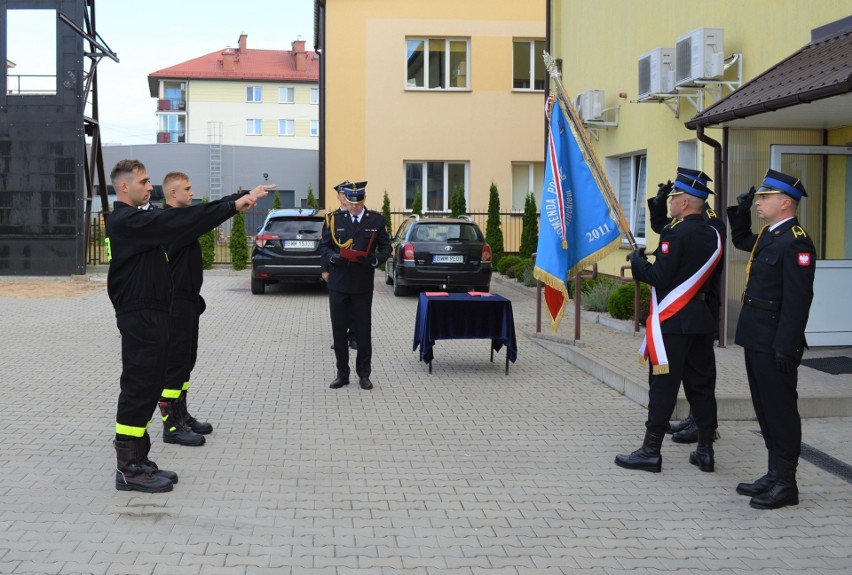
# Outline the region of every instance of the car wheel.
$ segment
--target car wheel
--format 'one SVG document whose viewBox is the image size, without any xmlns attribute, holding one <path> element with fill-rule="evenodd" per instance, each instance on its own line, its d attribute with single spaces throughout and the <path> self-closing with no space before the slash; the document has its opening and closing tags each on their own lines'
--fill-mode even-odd
<svg viewBox="0 0 852 575">
<path fill-rule="evenodd" d="M 265 283 L 263 280 L 252 278 L 251 281 L 251 293 L 255 295 L 263 295 L 265 292 Z"/>
<path fill-rule="evenodd" d="M 393 279 L 393 294 L 398 297 L 406 295 L 408 290 L 402 286 L 395 276 Z"/>
<path fill-rule="evenodd" d="M 386 285 L 392 285 L 394 282 L 390 271 L 393 266 L 390 262 L 386 262 L 385 267 L 385 281 Z"/>
</svg>

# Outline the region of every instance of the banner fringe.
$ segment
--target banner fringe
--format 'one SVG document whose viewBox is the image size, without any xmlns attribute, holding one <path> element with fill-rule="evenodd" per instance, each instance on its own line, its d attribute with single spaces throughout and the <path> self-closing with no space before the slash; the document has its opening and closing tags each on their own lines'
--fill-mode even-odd
<svg viewBox="0 0 852 575">
<path fill-rule="evenodd" d="M 535 278 L 555 290 L 559 292 L 564 296 L 565 300 L 562 307 L 559 312 L 555 317 L 551 318 L 548 310 L 546 309 L 549 320 L 550 318 L 551 328 L 554 333 L 557 332 L 560 323 L 564 315 L 567 304 L 571 299 L 565 285 L 565 280 L 560 279 L 544 270 L 542 268 L 534 267 L 533 274 Z M 548 308 L 545 302 L 545 308 Z"/>
</svg>

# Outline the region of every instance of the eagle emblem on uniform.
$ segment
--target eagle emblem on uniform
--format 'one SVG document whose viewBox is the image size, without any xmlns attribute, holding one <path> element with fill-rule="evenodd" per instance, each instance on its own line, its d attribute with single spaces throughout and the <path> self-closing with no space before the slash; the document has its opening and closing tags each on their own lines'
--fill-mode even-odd
<svg viewBox="0 0 852 575">
<path fill-rule="evenodd" d="M 666 254 L 670 253 L 669 252 L 669 242 L 665 241 L 660 244 L 660 249 L 661 253 Z"/>
<path fill-rule="evenodd" d="M 798 261 L 800 266 L 809 266 L 811 261 L 811 257 L 810 253 L 805 252 L 803 253 L 799 253 L 798 256 Z"/>
</svg>

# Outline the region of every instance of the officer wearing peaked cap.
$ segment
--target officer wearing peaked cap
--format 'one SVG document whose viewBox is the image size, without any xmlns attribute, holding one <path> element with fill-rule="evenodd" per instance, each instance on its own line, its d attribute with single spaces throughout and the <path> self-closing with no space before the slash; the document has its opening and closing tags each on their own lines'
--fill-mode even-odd
<svg viewBox="0 0 852 575">
<path fill-rule="evenodd" d="M 675 187 L 672 181 L 658 184 L 658 192 L 656 196 L 647 200 L 649 216 L 651 227 L 655 233 L 660 234 L 663 228 L 672 221 L 668 214 L 666 199 Z M 713 314 L 717 328 L 715 337 L 718 338 L 719 317 L 721 304 L 721 280 L 724 265 L 721 261 L 710 279 L 705 301 Z M 672 435 L 672 441 L 679 443 L 695 443 L 698 439 L 698 428 L 695 422 L 692 407 L 684 419 L 670 427 L 669 431 Z M 702 213 L 704 220 L 718 232 L 724 246 L 727 236 L 727 228 L 724 221 L 720 218 L 708 202 L 704 202 Z M 683 167 L 677 167 L 677 175 L 698 182 L 706 187 L 712 179 L 702 171 Z"/>
<path fill-rule="evenodd" d="M 643 248 L 635 250 L 629 257 L 633 277 L 652 286 L 651 312 L 646 323 L 646 338 L 640 350 L 649 363 L 649 403 L 645 439 L 641 448 L 629 454 L 616 456 L 615 463 L 620 467 L 656 472 L 662 469 L 661 447 L 676 401 L 681 381 L 694 412 L 699 429 L 699 447 L 690 456 L 690 462 L 707 472 L 714 471 L 712 443 L 716 427 L 715 375 L 713 346 L 714 318 L 705 300 L 709 279 L 722 257 L 722 241 L 715 230 L 704 222 L 701 209 L 711 191 L 698 179 L 685 175 L 678 175 L 669 196 L 672 221 L 662 229 L 654 265 L 644 258 Z"/>
<path fill-rule="evenodd" d="M 374 285 L 374 272 L 377 267 L 388 259 L 391 252 L 390 238 L 386 228 L 385 219 L 381 214 L 364 208 L 367 181 L 352 183 L 347 180 L 334 188 L 344 194 L 347 209 L 334 211 L 327 214 L 320 243 L 324 269 L 328 270 L 329 301 L 337 375 L 330 385 L 331 389 L 339 389 L 349 384 L 350 369 L 347 342 L 347 329 L 353 325 L 357 347 L 356 368 L 360 387 L 365 390 L 374 388 L 370 379 L 372 350 L 371 341 L 371 313 Z"/>
<path fill-rule="evenodd" d="M 751 497 L 750 506 L 761 509 L 770 509 L 799 504 L 796 471 L 801 449 L 801 422 L 797 407 L 797 370 L 806 344 L 804 333 L 812 300 L 816 256 L 814 244 L 796 218 L 798 203 L 807 193 L 799 178 L 769 169 L 759 189 L 753 188 L 737 197 L 738 205 L 727 208 L 733 244 L 736 248 L 750 253 L 746 269 L 746 286 L 734 341 L 744 348 L 746 370 L 754 408 L 768 453 L 768 472 L 752 483 L 739 483 L 737 492 Z M 751 202 L 756 204 L 757 215 L 767 223 L 756 235 L 751 229 Z"/>
</svg>

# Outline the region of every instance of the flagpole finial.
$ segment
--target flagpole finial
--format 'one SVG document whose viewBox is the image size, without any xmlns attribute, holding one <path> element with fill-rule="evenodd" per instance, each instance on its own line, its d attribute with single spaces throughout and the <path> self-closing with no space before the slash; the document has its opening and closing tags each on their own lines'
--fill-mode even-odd
<svg viewBox="0 0 852 575">
<path fill-rule="evenodd" d="M 543 51 L 542 55 L 545 67 L 549 74 L 552 79 L 558 79 L 562 76 L 555 59 L 546 51 Z"/>
</svg>

